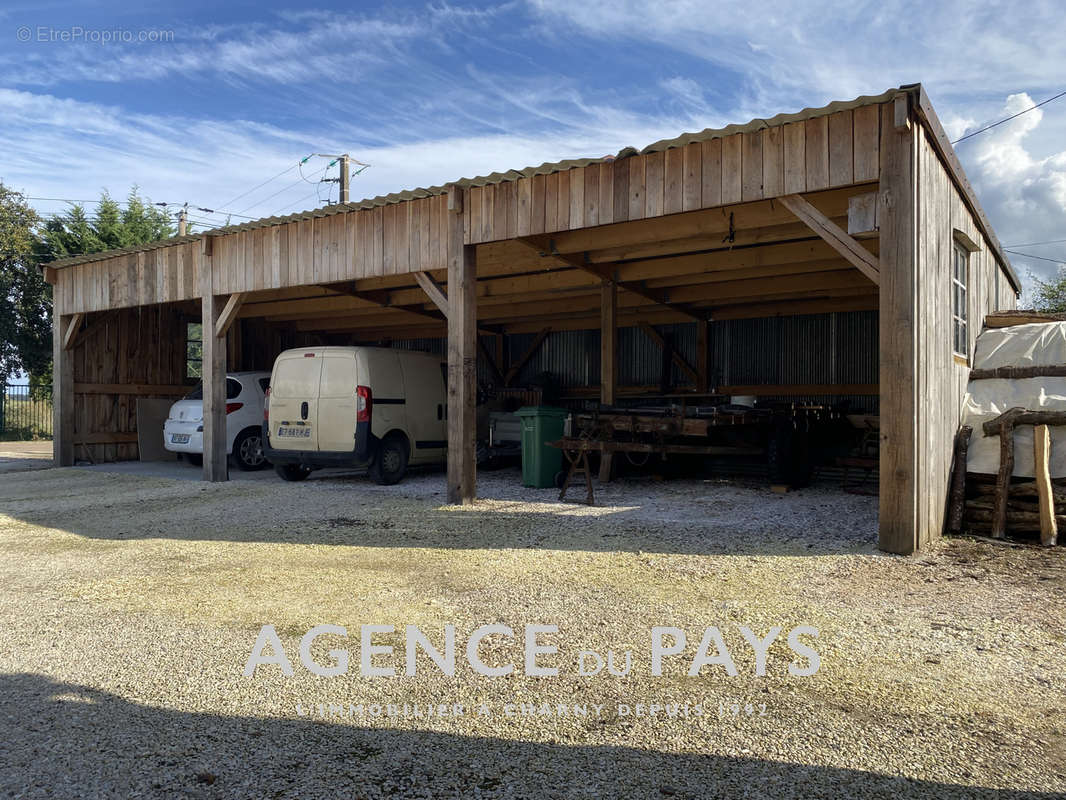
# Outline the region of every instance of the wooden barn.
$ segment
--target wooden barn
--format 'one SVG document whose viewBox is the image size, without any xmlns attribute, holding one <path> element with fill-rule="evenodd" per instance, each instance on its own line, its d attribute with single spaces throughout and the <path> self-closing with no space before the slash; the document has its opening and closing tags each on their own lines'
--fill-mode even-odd
<svg viewBox="0 0 1066 800">
<path fill-rule="evenodd" d="M 944 528 L 952 452 L 975 336 L 990 311 L 1014 308 L 1020 285 L 920 84 L 879 94 L 666 140 L 610 157 L 553 163 L 218 229 L 134 248 L 71 258 L 44 268 L 54 288 L 54 449 L 56 465 L 70 465 L 84 454 L 97 461 L 137 458 L 137 399 L 175 397 L 189 390 L 187 341 L 191 327 L 201 322 L 206 480 L 226 480 L 224 379 L 227 369 L 268 369 L 281 348 L 311 344 L 446 342 L 448 369 L 448 495 L 454 502 L 474 499 L 478 363 L 507 385 L 554 336 L 552 357 L 584 392 L 608 405 L 649 390 L 624 348 L 642 348 L 635 335 L 663 347 L 668 330 L 689 349 L 670 353 L 682 375 L 674 393 L 838 400 L 850 398 L 879 419 L 880 548 L 910 554 Z"/>
</svg>

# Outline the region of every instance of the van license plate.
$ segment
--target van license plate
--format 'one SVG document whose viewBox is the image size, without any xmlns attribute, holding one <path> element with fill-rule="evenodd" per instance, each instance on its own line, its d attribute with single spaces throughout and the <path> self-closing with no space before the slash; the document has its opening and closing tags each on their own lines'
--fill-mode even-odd
<svg viewBox="0 0 1066 800">
<path fill-rule="evenodd" d="M 278 431 L 279 438 L 311 438 L 311 428 L 307 426 L 299 427 L 293 427 L 279 426 Z"/>
<path fill-rule="evenodd" d="M 171 442 L 175 444 L 187 444 L 190 438 L 189 434 L 172 434 L 171 438 Z"/>
</svg>

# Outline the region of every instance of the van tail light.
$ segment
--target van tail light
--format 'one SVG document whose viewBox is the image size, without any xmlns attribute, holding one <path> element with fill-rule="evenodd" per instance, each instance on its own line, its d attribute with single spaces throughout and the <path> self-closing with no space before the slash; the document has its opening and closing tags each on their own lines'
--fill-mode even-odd
<svg viewBox="0 0 1066 800">
<path fill-rule="evenodd" d="M 370 388 L 365 386 L 358 386 L 356 392 L 356 398 L 357 422 L 370 422 L 372 411 L 372 394 Z"/>
<path fill-rule="evenodd" d="M 263 418 L 264 422 L 269 421 L 269 409 L 270 393 L 270 389 L 271 388 L 267 387 L 264 393 Z"/>
<path fill-rule="evenodd" d="M 226 413 L 227 415 L 236 411 L 243 407 L 243 403 L 234 402 L 226 403 Z"/>
</svg>

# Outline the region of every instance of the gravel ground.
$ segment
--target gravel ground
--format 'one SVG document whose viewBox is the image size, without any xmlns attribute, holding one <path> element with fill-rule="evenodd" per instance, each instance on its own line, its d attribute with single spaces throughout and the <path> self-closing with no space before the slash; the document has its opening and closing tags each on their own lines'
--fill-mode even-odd
<svg viewBox="0 0 1066 800">
<path fill-rule="evenodd" d="M 1066 791 L 1066 547 L 1052 551 L 957 538 L 913 559 L 875 552 L 876 500 L 823 487 L 777 496 L 758 486 L 715 481 L 621 481 L 598 490 L 598 507 L 554 503 L 554 491 L 522 490 L 513 471 L 482 474 L 477 505 L 461 509 L 443 505 L 443 476 L 426 473 L 387 489 L 347 475 L 291 484 L 267 480 L 213 485 L 138 474 L 69 469 L 4 475 L 0 483 L 0 797 L 345 797 L 363 798 L 1062 797 Z M 360 677 L 358 629 L 361 624 L 417 625 L 437 644 L 447 622 L 457 627 L 460 657 L 454 678 L 421 661 L 418 677 Z M 517 673 L 500 679 L 475 675 L 462 656 L 467 635 L 480 624 L 558 624 L 560 633 L 542 637 L 561 651 L 541 661 L 562 667 L 560 677 L 525 676 L 520 645 L 493 637 L 482 648 L 487 663 L 518 663 Z M 782 641 L 771 646 L 766 677 L 759 677 L 738 625 L 757 631 L 815 625 L 822 668 L 810 678 L 787 673 L 792 654 Z M 299 637 L 318 622 L 345 625 L 351 638 L 325 637 L 311 651 L 325 665 L 332 647 L 352 650 L 350 673 L 331 679 L 310 674 L 298 662 Z M 297 671 L 290 679 L 268 665 L 248 679 L 241 674 L 261 625 L 274 624 Z M 683 674 L 707 626 L 719 627 L 740 674 L 709 665 L 695 678 Z M 690 638 L 683 657 L 668 659 L 663 677 L 650 675 L 649 629 L 657 624 L 680 627 Z M 584 649 L 633 651 L 632 671 L 627 676 L 578 676 L 573 659 Z M 374 663 L 403 665 L 402 633 L 376 638 L 399 654 Z"/>
</svg>

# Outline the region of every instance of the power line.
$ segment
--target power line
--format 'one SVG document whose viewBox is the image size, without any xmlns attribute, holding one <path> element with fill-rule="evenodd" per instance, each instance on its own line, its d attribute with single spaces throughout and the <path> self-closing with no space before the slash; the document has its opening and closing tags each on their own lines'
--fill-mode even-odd
<svg viewBox="0 0 1066 800">
<path fill-rule="evenodd" d="M 301 178 L 293 183 L 287 185 L 273 194 L 253 204 L 242 210 L 242 212 L 254 208 L 263 204 L 286 191 L 294 186 L 298 185 L 303 182 L 308 180 L 301 174 Z M 312 176 L 324 174 L 329 167 L 327 166 L 312 174 Z"/>
<path fill-rule="evenodd" d="M 966 135 L 950 143 L 953 145 L 957 144 L 979 134 L 1005 123 L 1062 97 L 1066 96 L 1066 90 L 1056 95 L 1015 114 Z"/>
<path fill-rule="evenodd" d="M 1066 264 L 1066 258 L 1060 259 L 1056 259 L 1044 257 L 1008 249 L 1005 248 L 1004 251 L 1012 254 L 1044 261 L 1057 264 Z"/>
<path fill-rule="evenodd" d="M 243 198 L 260 188 L 270 183 L 278 178 L 294 169 L 299 167 L 308 160 L 312 156 L 308 156 L 268 179 L 223 204 L 227 206 L 232 204 L 238 200 Z"/>
<path fill-rule="evenodd" d="M 1066 243 L 1066 239 L 1061 239 L 1057 240 L 1051 240 L 1039 242 L 1023 243 L 1018 243 L 1004 246 L 1007 247 L 1020 247 L 1039 246 L 1051 244 Z"/>
</svg>

